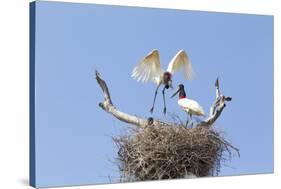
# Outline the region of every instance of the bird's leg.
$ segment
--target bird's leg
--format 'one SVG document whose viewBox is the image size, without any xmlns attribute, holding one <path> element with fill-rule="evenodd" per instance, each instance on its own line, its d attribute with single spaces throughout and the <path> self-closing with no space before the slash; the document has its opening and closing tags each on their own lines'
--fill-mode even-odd
<svg viewBox="0 0 281 189">
<path fill-rule="evenodd" d="M 191 126 L 190 124 L 191 129 L 193 127 L 192 114 L 189 113 L 189 117 L 191 121 Z"/>
<path fill-rule="evenodd" d="M 160 84 L 159 84 L 156 89 L 154 97 L 152 109 L 151 107 L 150 112 L 152 115 L 154 108 L 154 106 L 157 94 L 158 90 L 160 86 Z"/>
<path fill-rule="evenodd" d="M 164 104 L 164 108 L 163 113 L 166 114 L 166 107 L 165 94 L 165 86 L 162 91 L 163 98 Z"/>
<path fill-rule="evenodd" d="M 189 119 L 187 115 L 187 119 L 185 127 L 186 126 L 187 129 L 188 127 Z"/>
</svg>

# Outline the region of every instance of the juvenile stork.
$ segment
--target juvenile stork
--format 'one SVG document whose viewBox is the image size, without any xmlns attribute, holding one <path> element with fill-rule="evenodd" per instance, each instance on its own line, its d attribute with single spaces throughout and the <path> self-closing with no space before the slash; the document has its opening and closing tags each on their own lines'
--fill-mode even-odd
<svg viewBox="0 0 281 189">
<path fill-rule="evenodd" d="M 153 113 L 155 101 L 156 100 L 157 92 L 160 86 L 160 85 L 164 85 L 164 87 L 162 91 L 164 104 L 164 108 L 163 113 L 166 114 L 165 88 L 166 89 L 172 88 L 172 77 L 175 72 L 181 70 L 183 71 L 185 79 L 189 80 L 193 78 L 194 74 L 191 63 L 190 62 L 188 56 L 184 50 L 180 50 L 173 58 L 170 62 L 166 71 L 162 70 L 160 63 L 159 51 L 155 49 L 156 50 L 153 50 L 139 62 L 139 64 L 133 69 L 131 77 L 137 80 L 137 81 L 146 82 L 150 81 L 154 82 L 157 86 L 154 96 L 152 108 L 150 110 L 151 113 Z"/>
<path fill-rule="evenodd" d="M 178 90 L 171 96 L 171 98 L 175 96 L 175 95 L 179 93 L 179 97 L 178 104 L 188 115 L 190 120 L 192 120 L 192 115 L 202 116 L 206 116 L 205 115 L 203 108 L 199 105 L 199 103 L 193 100 L 187 98 L 186 95 L 183 83 L 178 86 Z M 188 120 L 187 118 L 186 127 L 188 124 Z"/>
</svg>

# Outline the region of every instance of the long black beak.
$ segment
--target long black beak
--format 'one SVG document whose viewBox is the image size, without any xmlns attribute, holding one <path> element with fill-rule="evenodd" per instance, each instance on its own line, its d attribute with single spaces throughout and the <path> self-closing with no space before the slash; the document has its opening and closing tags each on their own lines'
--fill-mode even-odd
<svg viewBox="0 0 281 189">
<path fill-rule="evenodd" d="M 179 93 L 180 89 L 179 87 L 177 90 L 170 98 L 172 98 Z"/>
</svg>

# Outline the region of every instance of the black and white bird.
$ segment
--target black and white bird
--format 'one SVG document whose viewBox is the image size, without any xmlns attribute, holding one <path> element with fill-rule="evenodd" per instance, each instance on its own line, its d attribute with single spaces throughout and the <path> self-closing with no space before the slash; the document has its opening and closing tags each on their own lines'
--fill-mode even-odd
<svg viewBox="0 0 281 189">
<path fill-rule="evenodd" d="M 173 58 L 170 62 L 166 71 L 164 71 L 161 67 L 160 62 L 159 51 L 155 49 L 154 49 L 146 56 L 141 60 L 137 66 L 133 69 L 131 77 L 135 79 L 139 82 L 146 82 L 150 81 L 154 82 L 157 86 L 154 97 L 153 102 L 152 108 L 150 110 L 151 113 L 153 113 L 155 101 L 156 100 L 157 92 L 160 86 L 160 85 L 164 85 L 164 87 L 162 91 L 164 104 L 164 115 L 166 112 L 165 89 L 173 88 L 172 87 L 172 78 L 175 72 L 182 70 L 184 74 L 185 79 L 189 80 L 193 78 L 194 74 L 191 63 L 189 60 L 187 53 L 183 50 L 180 50 Z"/>
<path fill-rule="evenodd" d="M 189 118 L 188 120 L 187 118 L 186 126 L 188 125 L 189 119 L 192 120 L 192 115 L 201 116 L 205 116 L 205 113 L 203 109 L 199 104 L 199 103 L 194 100 L 190 99 L 188 99 L 185 92 L 184 85 L 182 84 L 181 83 L 178 87 L 177 91 L 171 96 L 171 98 L 173 97 L 177 94 L 179 94 L 178 105 L 188 114 Z"/>
</svg>

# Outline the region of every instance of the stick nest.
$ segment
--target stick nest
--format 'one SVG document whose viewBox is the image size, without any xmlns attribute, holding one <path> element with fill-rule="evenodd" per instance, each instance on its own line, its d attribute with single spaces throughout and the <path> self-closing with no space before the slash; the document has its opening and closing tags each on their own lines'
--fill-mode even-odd
<svg viewBox="0 0 281 189">
<path fill-rule="evenodd" d="M 121 181 L 136 181 L 153 180 L 166 179 L 185 178 L 211 176 L 218 175 L 221 166 L 221 162 L 228 160 L 232 157 L 233 151 L 236 151 L 239 156 L 239 151 L 224 139 L 221 134 L 214 130 L 201 127 L 187 128 L 182 125 L 171 125 L 163 123 L 163 125 L 156 126 L 152 124 L 142 128 L 130 128 L 130 133 L 114 138 L 114 140 L 118 148 L 118 163 L 121 174 Z"/>
</svg>

